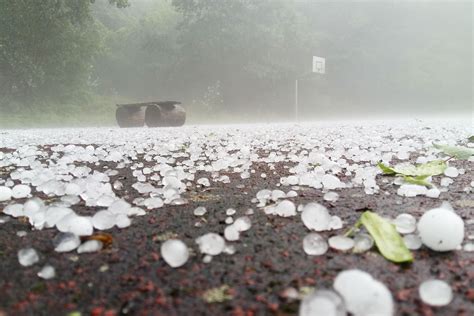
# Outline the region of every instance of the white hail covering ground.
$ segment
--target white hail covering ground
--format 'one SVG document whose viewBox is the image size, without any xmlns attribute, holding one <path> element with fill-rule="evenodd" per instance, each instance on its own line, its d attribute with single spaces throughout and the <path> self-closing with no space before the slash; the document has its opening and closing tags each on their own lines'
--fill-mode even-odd
<svg viewBox="0 0 474 316">
<path fill-rule="evenodd" d="M 276 163 L 287 163 L 289 176 L 281 175 L 278 187 L 262 188 L 251 201 L 269 216 L 280 216 L 303 222 L 308 233 L 302 242 L 303 250 L 310 256 L 324 255 L 330 248 L 365 252 L 373 247 L 374 241 L 371 236 L 360 232 L 350 239 L 339 235 L 327 240 L 316 232 L 339 230 L 344 224 L 339 217 L 331 215 L 319 201 L 305 205 L 294 204 L 299 188 L 309 187 L 324 191 L 324 201 L 336 203 L 344 189 L 359 187 L 368 195 L 381 194 L 380 181 L 398 186 L 398 195 L 409 197 L 423 195 L 434 198 L 447 191 L 458 176 L 467 172 L 450 165 L 442 176 L 431 179 L 434 188 L 404 183 L 402 179 L 376 178 L 382 171 L 375 165 L 380 161 L 389 164 L 412 161 L 423 163 L 441 158 L 439 151 L 432 146 L 433 142 L 452 145 L 472 135 L 472 123 L 449 122 L 423 123 L 413 122 L 330 123 L 307 125 L 280 124 L 268 125 L 194 126 L 162 129 L 118 129 L 114 128 L 9 130 L 0 133 L 0 148 L 9 148 L 14 152 L 0 153 L 0 168 L 9 175 L 0 182 L 0 206 L 4 214 L 0 219 L 0 224 L 8 223 L 9 217 L 27 216 L 33 230 L 56 229 L 58 233 L 53 242 L 56 252 L 76 251 L 80 253 L 99 251 L 103 244 L 94 240 L 81 243 L 80 236 L 90 236 L 96 231 L 127 227 L 133 224 L 133 217 L 171 205 L 185 205 L 189 202 L 182 195 L 190 188 L 203 188 L 215 185 L 232 185 L 230 178 L 220 172 L 239 174 L 239 188 L 244 188 L 246 180 L 255 173 L 254 164 L 263 163 L 276 173 Z M 362 271 L 348 270 L 337 277 L 333 286 L 338 293 L 328 291 L 315 292 L 303 300 L 299 315 L 344 315 L 346 310 L 361 316 L 368 310 L 374 315 L 392 315 L 394 310 L 392 297 L 386 286 Z M 424 245 L 439 251 L 459 249 L 464 237 L 459 231 L 449 230 L 444 234 L 437 234 L 439 225 L 449 223 L 464 230 L 463 220 L 444 205 L 425 214 L 420 222 L 410 214 L 402 214 L 392 221 L 410 249 L 417 249 Z M 233 242 L 238 242 L 241 234 L 252 228 L 251 209 L 234 221 L 235 209 L 227 212 L 226 226 L 219 232 L 210 232 L 196 239 L 195 245 L 173 239 L 163 242 L 161 249 L 163 259 L 172 267 L 181 267 L 189 260 L 189 248 L 197 247 L 207 263 L 221 253 L 232 255 L 236 252 Z M 439 305 L 450 302 L 448 285 L 427 283 L 419 288 L 424 303 Z M 118 180 L 112 182 L 110 178 L 124 168 L 131 169 L 135 182 L 132 186 L 139 196 L 131 204 L 120 198 L 124 185 Z M 19 263 L 26 267 L 39 262 L 41 255 L 31 248 L 18 250 Z M 81 216 L 74 211 L 81 199 L 87 206 L 99 209 L 93 216 Z M 40 278 L 48 279 L 55 277 L 54 267 L 45 266 L 37 273 Z M 197 218 L 210 216 L 203 206 L 190 210 Z M 39 199 L 36 192 L 59 199 L 52 203 Z M 104 162 L 112 166 L 103 172 L 93 169 Z M 208 176 L 195 179 L 196 172 L 205 172 Z M 464 191 L 473 192 L 474 180 Z M 463 248 L 472 251 L 472 242 Z M 262 179 L 269 174 L 259 174 Z"/>
</svg>

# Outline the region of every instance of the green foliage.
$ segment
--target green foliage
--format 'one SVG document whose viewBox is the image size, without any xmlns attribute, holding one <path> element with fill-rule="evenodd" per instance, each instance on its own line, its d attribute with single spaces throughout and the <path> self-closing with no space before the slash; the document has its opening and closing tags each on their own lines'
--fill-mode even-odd
<svg viewBox="0 0 474 316">
<path fill-rule="evenodd" d="M 201 108 L 210 87 L 219 82 L 222 101 L 218 107 L 224 112 L 244 115 L 248 112 L 258 116 L 288 113 L 288 105 L 293 102 L 293 86 L 295 77 L 303 77 L 300 87 L 300 101 L 303 107 L 322 107 L 320 95 L 325 93 L 328 104 L 348 103 L 352 111 L 361 103 L 397 104 L 412 102 L 437 102 L 447 96 L 462 100 L 469 77 L 462 66 L 465 61 L 466 41 L 456 41 L 449 45 L 439 44 L 453 39 L 446 26 L 438 28 L 427 22 L 433 30 L 425 34 L 423 30 L 415 32 L 421 11 L 435 14 L 442 9 L 452 16 L 458 13 L 458 8 L 445 8 L 440 5 L 398 4 L 386 11 L 386 4 L 340 2 L 328 4 L 308 2 L 275 0 L 249 1 L 181 0 L 157 1 L 141 5 L 133 5 L 122 11 L 97 8 L 95 16 L 107 29 L 107 53 L 98 60 L 95 66 L 100 89 L 143 99 L 161 98 L 178 99 L 193 107 Z M 328 72 L 325 76 L 309 75 L 312 55 L 327 56 Z M 360 76 L 368 70 L 370 74 L 360 81 Z M 451 76 L 440 76 L 443 71 Z M 455 78 L 456 84 L 446 78 Z M 448 94 L 443 87 L 451 88 Z M 451 61 L 451 56 L 461 57 Z M 399 43 L 406 43 L 402 50 Z M 195 109 L 198 114 L 204 111 Z"/>
<path fill-rule="evenodd" d="M 39 1 L 20 0 L 16 1 L 1 0 L 0 5 L 2 9 L 0 21 L 0 65 L 4 78 L 1 86 L 3 94 L 25 95 L 29 96 L 38 91 L 64 90 L 87 78 L 87 72 L 92 60 L 90 50 L 95 50 L 96 38 L 88 14 L 88 3 L 75 1 L 57 1 L 53 0 Z"/>
<path fill-rule="evenodd" d="M 416 177 L 408 176 L 403 176 L 404 181 L 407 183 L 419 185 L 428 187 L 432 187 L 432 184 L 426 180 L 430 177 L 426 175 L 424 175 L 422 176 L 414 176 Z"/>
<path fill-rule="evenodd" d="M 395 175 L 396 173 L 394 169 L 388 166 L 387 166 L 381 162 L 380 161 L 377 165 L 383 172 L 386 175 Z"/>
<path fill-rule="evenodd" d="M 399 175 L 413 177 L 417 177 L 408 180 L 423 180 L 430 176 L 438 175 L 443 173 L 447 166 L 446 162 L 441 160 L 437 160 L 422 164 L 415 165 L 407 164 L 400 164 L 396 166 L 392 167 L 387 166 L 382 163 L 378 163 L 378 167 L 387 175 Z"/>
<path fill-rule="evenodd" d="M 0 109 L 6 113 L 35 106 L 74 106 L 89 103 L 85 100 L 95 94 L 124 97 L 133 100 L 176 99 L 189 106 L 190 118 L 236 117 L 247 120 L 281 118 L 283 113 L 289 113 L 293 98 L 294 78 L 301 78 L 300 99 L 301 109 L 315 108 L 323 115 L 325 103 L 337 113 L 357 109 L 358 105 L 374 104 L 374 111 L 380 111 L 375 105 L 393 103 L 399 109 L 401 104 L 419 104 L 423 102 L 458 105 L 471 98 L 471 75 L 466 64 L 471 62 L 469 34 L 471 18 L 465 4 L 442 4 L 404 3 L 393 5 L 370 2 L 325 2 L 282 0 L 231 0 L 227 1 L 207 0 L 0 0 Z M 312 55 L 327 56 L 327 74 L 323 76 L 310 75 Z"/>
<path fill-rule="evenodd" d="M 131 4 L 127 1 L 129 0 L 109 0 L 109 3 L 112 4 L 116 5 L 119 8 L 124 8 L 129 6 Z M 91 0 L 91 2 L 93 2 L 96 0 Z"/>
<path fill-rule="evenodd" d="M 281 79 L 289 75 L 295 75 L 298 63 L 294 64 L 295 53 L 301 55 L 305 53 L 311 53 L 305 47 L 300 30 L 302 17 L 297 12 L 294 7 L 289 5 L 287 1 L 275 0 L 249 1 L 244 0 L 226 1 L 200 0 L 193 1 L 181 0 L 176 0 L 172 2 L 183 16 L 180 26 L 181 33 L 180 38 L 184 51 L 194 51 L 192 55 L 185 57 L 191 62 L 196 60 L 217 65 L 210 70 L 216 75 L 226 75 L 230 69 L 235 75 L 246 75 L 254 79 Z"/>
<path fill-rule="evenodd" d="M 47 99 L 42 100 L 38 99 L 29 101 L 27 108 L 22 101 L 12 101 L 4 102 L 0 101 L 1 106 L 0 111 L 0 128 L 48 127 L 77 126 L 112 126 L 116 125 L 115 118 L 116 103 L 131 103 L 132 100 L 121 97 L 98 96 L 90 95 L 90 96 L 72 99 L 66 102 L 62 101 Z"/>
<path fill-rule="evenodd" d="M 411 253 L 407 248 L 402 238 L 396 230 L 394 225 L 390 223 L 375 213 L 367 211 L 362 214 L 359 223 L 356 225 L 363 225 L 374 239 L 377 247 L 381 254 L 387 259 L 395 263 L 409 262 L 413 261 L 413 257 Z"/>
<path fill-rule="evenodd" d="M 434 144 L 435 148 L 440 150 L 445 154 L 449 156 L 454 157 L 458 159 L 467 160 L 472 156 L 474 156 L 474 148 L 470 148 L 461 146 L 454 146 L 442 145 Z"/>
<path fill-rule="evenodd" d="M 290 101 L 286 98 L 293 93 L 287 90 L 295 78 L 308 71 L 315 42 L 313 32 L 309 29 L 305 19 L 291 2 L 278 0 L 248 1 L 244 0 L 226 1 L 203 0 L 197 1 L 184 1 L 176 0 L 172 2 L 183 17 L 179 25 L 179 46 L 180 62 L 177 66 L 180 74 L 180 85 L 189 86 L 194 91 L 204 94 L 209 87 L 219 81 L 222 89 L 223 105 L 228 110 L 238 107 L 240 110 L 251 109 L 254 114 L 256 110 L 265 111 L 265 106 L 271 103 L 273 108 L 286 106 Z M 284 96 L 278 94 L 282 89 Z"/>
<path fill-rule="evenodd" d="M 222 286 L 214 288 L 208 290 L 203 293 L 202 298 L 205 302 L 210 303 L 221 303 L 233 299 L 233 294 L 229 293 L 230 287 L 227 285 L 222 285 Z"/>
<path fill-rule="evenodd" d="M 106 93 L 132 96 L 141 99 L 166 98 L 174 98 L 170 95 L 177 80 L 175 79 L 176 69 L 179 59 L 177 44 L 177 32 L 176 27 L 179 21 L 179 15 L 167 1 L 159 1 L 151 4 L 145 12 L 140 11 L 132 6 L 124 10 L 110 9 L 103 3 L 98 3 L 93 9 L 93 15 L 104 29 L 104 53 L 95 61 L 95 75 L 97 79 L 98 88 Z"/>
<path fill-rule="evenodd" d="M 94 59 L 100 51 L 100 30 L 90 15 L 90 7 L 91 1 L 45 0 L 40 1 L 30 0 L 0 0 L 0 57 L 0 93 L 15 97 L 74 96 L 78 90 L 87 88 Z M 128 2 L 124 0 L 109 0 L 119 7 L 126 6 Z"/>
<path fill-rule="evenodd" d="M 415 165 L 407 164 L 400 164 L 393 167 L 387 166 L 380 162 L 376 165 L 383 171 L 384 175 L 398 176 L 402 176 L 405 182 L 407 183 L 425 186 L 432 187 L 432 185 L 427 179 L 431 176 L 442 174 L 447 167 L 446 161 L 441 160 L 437 160 L 422 164 Z"/>
</svg>

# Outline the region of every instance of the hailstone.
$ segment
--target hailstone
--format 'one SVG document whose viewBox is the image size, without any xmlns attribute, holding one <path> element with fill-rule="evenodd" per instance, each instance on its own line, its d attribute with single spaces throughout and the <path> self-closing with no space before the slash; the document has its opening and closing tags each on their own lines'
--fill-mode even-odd
<svg viewBox="0 0 474 316">
<path fill-rule="evenodd" d="M 464 236 L 464 222 L 461 217 L 451 210 L 441 207 L 439 208 L 431 209 L 423 214 L 418 223 L 418 228 L 419 234 L 424 245 L 433 250 L 438 251 L 448 251 L 455 250 L 462 243 Z"/>
</svg>

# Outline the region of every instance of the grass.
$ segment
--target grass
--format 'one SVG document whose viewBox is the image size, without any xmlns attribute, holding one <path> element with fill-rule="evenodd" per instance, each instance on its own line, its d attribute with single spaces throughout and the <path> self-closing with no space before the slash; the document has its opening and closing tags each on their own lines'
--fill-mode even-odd
<svg viewBox="0 0 474 316">
<path fill-rule="evenodd" d="M 0 100 L 0 129 L 27 128 L 56 127 L 91 127 L 108 126 L 113 127 L 117 126 L 115 118 L 116 103 L 131 103 L 139 101 L 127 99 L 123 97 L 101 96 L 92 96 L 87 100 L 64 103 L 54 102 L 37 102 L 29 104 L 23 104 L 12 102 L 7 103 Z M 207 108 L 196 104 L 188 105 L 184 104 L 187 114 L 186 124 L 192 125 L 197 124 L 250 123 L 265 120 L 274 120 L 277 118 L 270 115 L 257 115 L 248 113 L 241 111 L 235 111 L 231 112 L 222 110 L 211 111 Z"/>
<path fill-rule="evenodd" d="M 66 104 L 55 102 L 39 102 L 27 105 L 11 102 L 7 104 L 0 104 L 0 129 L 11 128 L 61 127 L 100 126 L 115 126 L 115 115 L 116 103 L 128 102 L 127 100 L 119 97 L 114 97 L 94 96 L 85 101 L 79 102 L 71 102 Z"/>
<path fill-rule="evenodd" d="M 2 101 L 0 96 L 0 129 L 19 128 L 64 127 L 116 127 L 115 112 L 117 103 L 132 103 L 141 101 L 118 96 L 91 96 L 81 101 L 69 101 L 65 103 L 53 102 L 35 102 L 28 104 Z M 256 123 L 289 122 L 294 121 L 294 114 L 292 105 L 285 108 L 254 108 L 249 112 L 248 107 L 241 109 L 237 107 L 214 109 L 198 103 L 184 104 L 187 114 L 186 125 L 207 124 Z M 311 111 L 302 109 L 299 121 L 329 121 L 345 119 L 357 120 L 386 119 L 403 119 L 408 117 L 390 115 L 370 117 L 366 116 L 345 114 L 343 118 L 338 110 L 332 112 L 323 108 Z M 470 114 L 466 113 L 465 117 L 470 117 Z"/>
</svg>

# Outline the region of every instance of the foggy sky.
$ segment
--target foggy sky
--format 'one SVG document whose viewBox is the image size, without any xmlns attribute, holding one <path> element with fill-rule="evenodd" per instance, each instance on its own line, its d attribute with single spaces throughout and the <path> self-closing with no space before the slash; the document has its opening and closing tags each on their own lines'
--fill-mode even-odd
<svg viewBox="0 0 474 316">
<path fill-rule="evenodd" d="M 312 48 L 302 58 L 301 54 L 288 58 L 287 62 L 296 66 L 299 73 L 277 81 L 266 90 L 251 84 L 248 88 L 236 80 L 233 70 L 216 72 L 220 74 L 220 82 L 233 82 L 228 87 L 222 87 L 226 98 L 224 102 L 229 111 L 236 109 L 257 109 L 261 112 L 273 107 L 275 113 L 287 115 L 292 112 L 286 110 L 294 105 L 294 80 L 300 77 L 299 90 L 300 110 L 308 116 L 368 114 L 399 113 L 426 114 L 440 112 L 472 112 L 473 35 L 472 30 L 472 1 L 293 1 L 287 0 L 289 4 L 295 6 L 301 17 L 305 18 L 317 40 L 301 44 Z M 198 60 L 182 76 L 182 84 L 164 88 L 150 97 L 170 97 L 189 103 L 198 98 L 201 90 L 186 85 L 186 78 L 196 81 L 192 71 L 199 68 L 211 73 L 218 65 L 207 60 Z M 310 75 L 312 55 L 326 57 L 326 75 Z M 153 1 L 149 0 L 134 0 L 129 10 L 135 14 L 143 14 Z M 263 48 L 261 54 L 269 54 Z M 203 81 L 203 86 L 212 84 Z"/>
</svg>

